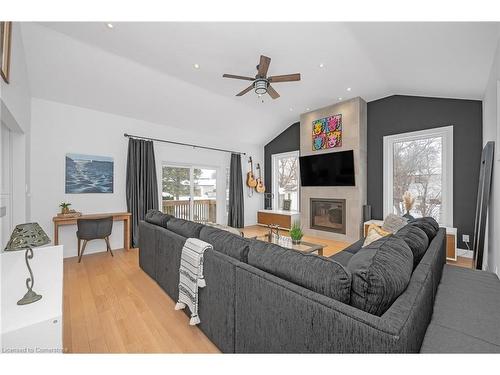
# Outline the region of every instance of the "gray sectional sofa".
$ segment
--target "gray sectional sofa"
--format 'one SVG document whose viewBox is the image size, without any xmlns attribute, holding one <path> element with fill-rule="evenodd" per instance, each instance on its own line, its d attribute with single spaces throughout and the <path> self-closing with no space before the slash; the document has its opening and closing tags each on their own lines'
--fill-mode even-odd
<svg viewBox="0 0 500 375">
<path fill-rule="evenodd" d="M 465 347 L 443 345 L 447 336 L 443 334 L 443 321 L 434 321 L 433 312 L 435 304 L 440 315 L 447 314 L 446 307 L 438 299 L 441 292 L 441 279 L 443 272 L 450 273 L 445 265 L 445 230 L 425 219 L 415 225 L 418 229 L 408 228 L 363 248 L 361 240 L 330 258 L 303 254 L 261 241 L 248 239 L 211 227 L 175 218 L 156 211 L 150 211 L 139 225 L 139 266 L 160 285 L 174 301 L 178 296 L 179 269 L 182 247 L 188 237 L 195 237 L 212 244 L 215 249 L 204 252 L 204 274 L 207 286 L 199 290 L 199 304 L 200 328 L 223 353 L 389 353 L 459 351 Z M 484 341 L 475 342 L 474 350 L 500 352 L 500 335 L 496 334 L 496 326 Z M 494 275 L 488 274 L 488 281 L 500 291 L 500 283 Z M 448 327 L 450 339 L 457 339 L 458 332 Z M 488 323 L 499 325 L 498 315 L 489 319 Z M 477 333 L 473 330 L 460 334 L 468 336 Z"/>
</svg>

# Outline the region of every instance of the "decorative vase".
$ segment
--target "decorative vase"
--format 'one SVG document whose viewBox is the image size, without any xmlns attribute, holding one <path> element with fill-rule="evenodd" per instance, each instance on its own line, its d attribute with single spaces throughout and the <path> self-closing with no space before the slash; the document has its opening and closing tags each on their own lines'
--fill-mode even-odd
<svg viewBox="0 0 500 375">
<path fill-rule="evenodd" d="M 292 244 L 297 245 L 299 245 L 301 243 L 301 239 L 292 239 Z"/>
<path fill-rule="evenodd" d="M 412 221 L 416 219 L 408 212 L 410 211 L 406 211 L 406 213 L 402 216 L 405 218 L 409 221 Z"/>
<path fill-rule="evenodd" d="M 68 207 L 64 207 L 61 209 L 61 213 L 63 214 L 67 214 L 69 213 L 69 209 Z"/>
</svg>

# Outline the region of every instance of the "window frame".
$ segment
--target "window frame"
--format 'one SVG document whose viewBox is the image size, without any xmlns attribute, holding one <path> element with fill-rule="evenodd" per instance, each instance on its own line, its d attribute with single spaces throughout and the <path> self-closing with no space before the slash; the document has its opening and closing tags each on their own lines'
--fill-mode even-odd
<svg viewBox="0 0 500 375">
<path fill-rule="evenodd" d="M 276 171 L 278 159 L 290 157 L 296 157 L 298 160 L 300 156 L 300 150 L 295 150 L 297 151 L 292 151 L 274 154 L 272 154 L 271 170 L 272 190 L 273 197 L 272 200 L 272 208 L 275 210 L 280 210 L 283 208 L 279 208 L 279 188 L 278 184 Z M 297 198 L 297 210 L 290 210 L 293 211 L 300 211 L 300 194 L 301 185 L 300 180 L 300 164 L 298 161 L 297 166 L 297 172 L 298 176 L 297 181 Z"/>
<path fill-rule="evenodd" d="M 384 217 L 393 212 L 393 171 L 394 145 L 395 143 L 411 141 L 426 138 L 431 138 L 442 137 L 442 190 L 441 194 L 442 200 L 442 218 L 439 224 L 453 228 L 453 206 L 454 202 L 453 197 L 453 125 L 385 136 L 383 138 L 383 207 Z"/>
</svg>

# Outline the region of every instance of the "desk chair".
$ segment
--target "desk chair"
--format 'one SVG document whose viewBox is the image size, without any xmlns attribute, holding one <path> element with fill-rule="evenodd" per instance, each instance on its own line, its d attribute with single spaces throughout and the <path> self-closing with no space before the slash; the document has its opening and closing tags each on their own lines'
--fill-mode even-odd
<svg viewBox="0 0 500 375">
<path fill-rule="evenodd" d="M 88 241 L 99 239 L 104 239 L 106 243 L 107 251 L 109 251 L 112 257 L 114 256 L 111 249 L 109 241 L 109 237 L 112 233 L 113 219 L 112 217 L 103 217 L 105 218 L 93 219 L 77 219 L 77 225 L 78 229 L 77 233 L 78 243 L 78 255 L 79 257 L 78 262 L 80 263 Z M 81 242 L 83 239 L 83 246 L 81 249 Z"/>
</svg>

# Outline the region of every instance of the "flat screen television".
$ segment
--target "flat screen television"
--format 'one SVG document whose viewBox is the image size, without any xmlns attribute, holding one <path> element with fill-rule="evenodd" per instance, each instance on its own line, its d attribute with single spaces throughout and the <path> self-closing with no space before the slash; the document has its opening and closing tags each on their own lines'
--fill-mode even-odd
<svg viewBox="0 0 500 375">
<path fill-rule="evenodd" d="M 326 153 L 316 155 L 304 156 L 299 158 L 300 165 L 301 185 L 304 186 L 355 186 L 354 163 L 353 149 L 346 151 Z"/>
</svg>

